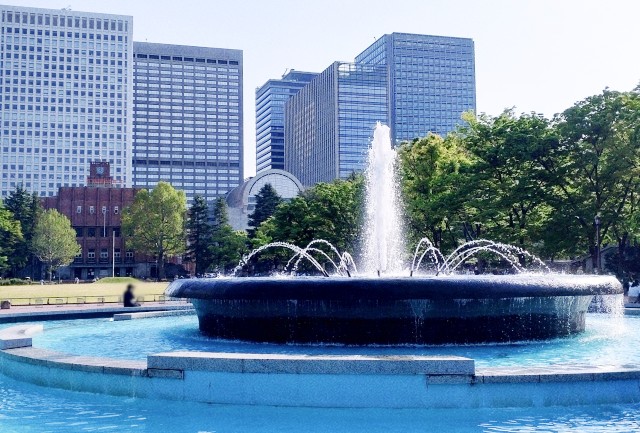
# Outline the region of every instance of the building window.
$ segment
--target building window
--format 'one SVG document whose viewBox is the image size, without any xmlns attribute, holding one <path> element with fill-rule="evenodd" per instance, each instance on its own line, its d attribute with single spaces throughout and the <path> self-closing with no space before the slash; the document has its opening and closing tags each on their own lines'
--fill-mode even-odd
<svg viewBox="0 0 640 433">
<path fill-rule="evenodd" d="M 121 235 L 121 231 L 119 227 L 115 228 L 113 228 L 113 235 L 114 237 L 118 237 L 118 239 Z"/>
<path fill-rule="evenodd" d="M 107 212 L 107 208 L 106 206 L 102 206 L 102 214 L 106 214 Z"/>
<path fill-rule="evenodd" d="M 76 227 L 75 229 L 76 233 L 76 237 L 83 237 L 83 231 L 84 231 L 82 227 Z"/>
<path fill-rule="evenodd" d="M 90 259 L 95 259 L 95 249 L 89 249 L 88 253 L 87 254 L 87 258 Z"/>
<path fill-rule="evenodd" d="M 89 213 L 91 214 L 95 214 L 95 208 L 94 206 L 90 206 L 89 209 Z"/>
<path fill-rule="evenodd" d="M 90 237 L 96 237 L 96 229 L 97 228 L 91 227 L 87 229 L 87 236 Z"/>
<path fill-rule="evenodd" d="M 114 214 L 118 214 L 119 212 L 119 208 L 118 206 L 114 206 Z"/>
<path fill-rule="evenodd" d="M 82 212 L 82 206 L 77 206 L 77 210 L 76 208 L 77 214 L 81 214 Z"/>
<path fill-rule="evenodd" d="M 102 248 L 104 249 L 101 249 L 100 256 L 101 259 L 107 259 L 108 257 L 108 250 L 106 248 Z"/>
</svg>

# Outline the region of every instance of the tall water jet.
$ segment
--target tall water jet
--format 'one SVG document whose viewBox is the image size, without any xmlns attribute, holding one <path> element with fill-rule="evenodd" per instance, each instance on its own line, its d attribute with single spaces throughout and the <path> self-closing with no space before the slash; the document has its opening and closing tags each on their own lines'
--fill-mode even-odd
<svg viewBox="0 0 640 433">
<path fill-rule="evenodd" d="M 366 178 L 366 205 L 364 269 L 367 273 L 380 273 L 397 274 L 402 271 L 402 259 L 404 255 L 404 240 L 401 217 L 399 188 L 396 181 L 395 172 L 396 152 L 391 145 L 390 128 L 378 122 L 375 129 L 372 143 L 368 157 L 368 165 L 365 172 Z"/>
</svg>

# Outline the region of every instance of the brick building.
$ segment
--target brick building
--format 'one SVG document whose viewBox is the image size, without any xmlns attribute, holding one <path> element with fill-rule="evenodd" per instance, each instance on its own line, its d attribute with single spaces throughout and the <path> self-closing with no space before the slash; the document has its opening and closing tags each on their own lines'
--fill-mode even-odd
<svg viewBox="0 0 640 433">
<path fill-rule="evenodd" d="M 72 264 L 59 270 L 59 276 L 63 279 L 78 278 L 82 280 L 105 277 L 113 275 L 120 276 L 151 277 L 155 275 L 156 265 L 155 261 L 141 255 L 137 256 L 127 245 L 126 239 L 121 234 L 121 211 L 133 202 L 135 195 L 139 189 L 121 187 L 112 179 L 109 162 L 92 162 L 86 187 L 60 187 L 57 196 L 43 198 L 44 209 L 55 209 L 69 218 L 77 234 L 77 240 L 83 249 Z"/>
</svg>

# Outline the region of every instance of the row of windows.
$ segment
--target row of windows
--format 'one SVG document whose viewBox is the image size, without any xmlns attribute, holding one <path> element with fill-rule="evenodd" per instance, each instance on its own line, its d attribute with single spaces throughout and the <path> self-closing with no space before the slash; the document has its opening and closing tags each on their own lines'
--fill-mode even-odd
<svg viewBox="0 0 640 433">
<path fill-rule="evenodd" d="M 139 53 L 134 56 L 139 59 L 146 59 L 157 60 L 189 62 L 201 63 L 216 64 L 222 64 L 237 65 L 240 63 L 235 60 L 228 60 L 205 58 L 201 58 L 178 56 L 157 55 L 153 54 L 141 54 Z"/>
<path fill-rule="evenodd" d="M 129 24 L 127 20 L 122 20 L 84 17 L 59 15 L 53 15 L 46 13 L 34 13 L 15 11 L 3 11 L 2 18 L 4 22 L 26 25 L 43 25 L 48 26 L 102 30 L 119 31 L 128 31 Z"/>
<path fill-rule="evenodd" d="M 102 248 L 100 252 L 100 259 L 107 259 L 109 256 L 109 250 L 106 248 Z M 87 259 L 96 259 L 96 253 L 95 249 L 89 248 L 87 254 Z M 121 256 L 121 252 L 119 248 L 114 248 L 114 258 L 118 260 Z M 134 256 L 134 251 L 126 251 L 125 254 L 126 259 L 132 260 Z M 76 259 L 81 259 L 83 255 L 82 250 L 76 257 Z"/>
<path fill-rule="evenodd" d="M 50 173 L 49 175 L 45 174 L 19 172 L 19 173 L 11 172 L 13 173 L 2 173 L 2 179 L 30 179 L 33 175 L 34 185 L 40 178 L 40 181 L 53 180 L 55 179 L 60 181 L 64 180 L 66 181 L 82 179 L 76 175 L 63 174 L 59 173 L 63 167 L 55 166 L 49 166 L 49 171 L 59 172 L 56 174 Z M 38 171 L 38 167 L 42 169 L 41 171 L 46 171 L 46 166 L 25 166 L 17 166 L 23 168 L 18 170 L 22 170 Z M 117 167 L 115 171 L 117 173 L 121 173 L 121 168 Z M 69 173 L 69 167 L 65 166 L 64 171 Z M 14 165 L 9 165 L 13 169 Z"/>
<path fill-rule="evenodd" d="M 186 74 L 191 71 L 206 71 L 210 73 L 216 71 L 224 73 L 237 74 L 240 72 L 240 68 L 226 66 L 220 67 L 192 65 L 188 64 L 167 63 L 147 62 L 142 62 L 138 60 L 134 64 L 134 72 L 153 72 L 158 73 L 159 70 L 165 71 L 170 69 L 176 72 L 184 70 Z"/>
<path fill-rule="evenodd" d="M 167 83 L 171 83 L 172 87 L 187 85 L 207 84 L 209 86 L 224 86 L 239 87 L 239 81 L 219 82 L 214 80 L 196 79 L 185 77 L 174 77 L 170 76 L 164 77 L 136 77 L 136 86 L 147 86 L 152 87 L 154 83 L 158 83 L 162 82 Z M 221 88 L 217 88 L 215 89 L 208 89 L 214 91 Z"/>
<path fill-rule="evenodd" d="M 77 186 L 77 183 L 71 184 L 67 182 L 65 183 L 58 183 L 40 184 L 40 185 L 33 183 L 33 189 L 38 187 L 40 197 L 51 196 L 55 196 L 58 192 L 61 187 L 66 187 Z M 9 195 L 10 191 L 15 190 L 17 185 L 21 185 L 28 189 L 32 188 L 32 185 L 30 182 L 22 183 L 24 182 L 11 182 L 9 183 L 3 182 L 1 195 L 5 197 Z M 123 179 L 117 178 L 118 181 Z"/>
<path fill-rule="evenodd" d="M 102 206 L 101 211 L 102 214 L 105 214 L 110 213 L 110 208 L 106 206 Z M 88 213 L 91 214 L 95 214 L 96 210 L 96 206 L 88 206 Z M 112 206 L 111 210 L 115 215 L 119 214 L 119 206 Z M 76 206 L 76 212 L 77 214 L 81 214 L 83 209 L 81 205 Z"/>
<path fill-rule="evenodd" d="M 112 228 L 104 226 L 100 227 L 90 227 L 86 228 L 80 227 L 75 227 L 76 237 L 87 237 L 91 238 L 98 237 L 110 237 L 112 236 L 117 237 L 121 237 L 121 231 L 119 227 Z"/>
<path fill-rule="evenodd" d="M 171 103 L 180 108 L 184 106 L 195 106 L 195 108 L 203 108 L 197 106 L 210 105 L 237 107 L 239 106 L 239 102 L 232 102 L 234 101 L 238 101 L 238 98 L 232 99 L 230 96 L 222 95 L 218 98 L 214 95 L 209 95 L 207 98 L 199 99 L 163 98 L 155 97 L 148 97 L 142 98 L 137 96 L 133 102 L 138 105 L 141 104 L 162 103 L 167 104 Z M 227 99 L 232 101 L 230 103 Z"/>
</svg>

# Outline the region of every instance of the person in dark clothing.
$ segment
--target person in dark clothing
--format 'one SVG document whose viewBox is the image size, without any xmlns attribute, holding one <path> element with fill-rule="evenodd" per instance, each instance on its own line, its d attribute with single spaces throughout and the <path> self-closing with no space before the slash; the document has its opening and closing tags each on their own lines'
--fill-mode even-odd
<svg viewBox="0 0 640 433">
<path fill-rule="evenodd" d="M 139 307 L 140 305 L 139 303 L 135 302 L 135 296 L 133 292 L 134 288 L 133 284 L 129 284 L 126 289 L 123 296 L 124 306 L 125 307 Z"/>
</svg>

